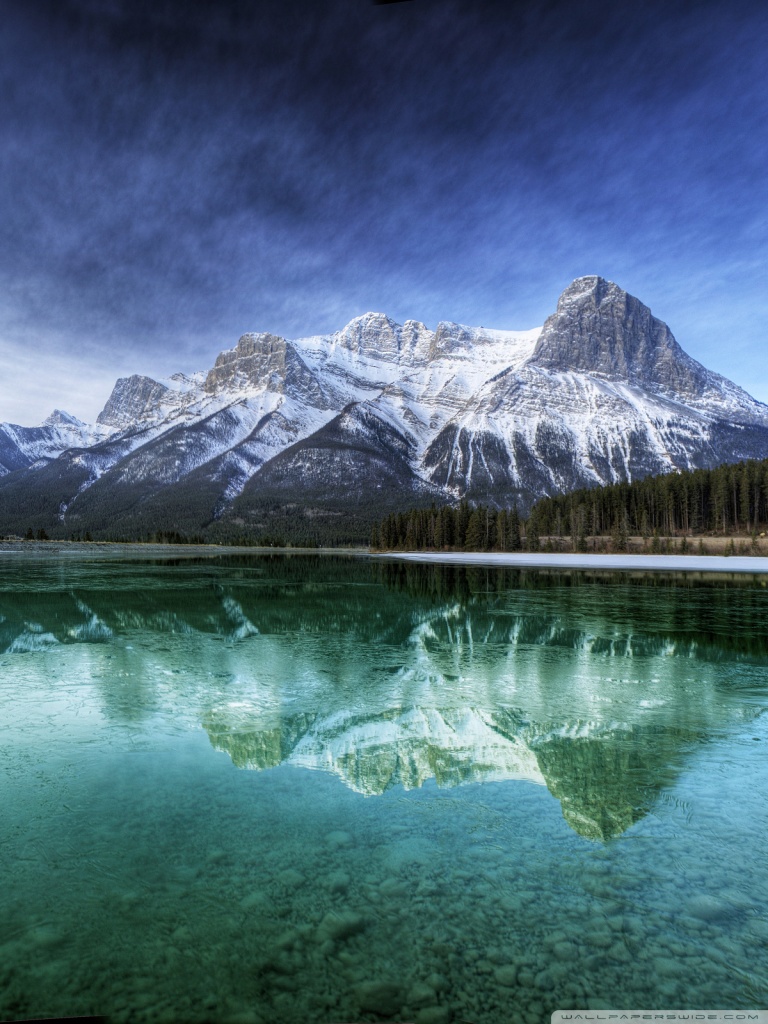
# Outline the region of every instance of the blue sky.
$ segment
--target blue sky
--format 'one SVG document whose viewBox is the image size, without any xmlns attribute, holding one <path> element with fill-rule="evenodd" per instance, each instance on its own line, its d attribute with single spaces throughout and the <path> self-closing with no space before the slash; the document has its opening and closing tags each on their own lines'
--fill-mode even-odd
<svg viewBox="0 0 768 1024">
<path fill-rule="evenodd" d="M 206 368 L 246 330 L 267 330 L 290 337 L 333 331 L 369 309 L 435 326 L 440 319 L 501 328 L 540 326 L 572 278 L 597 272 L 649 304 L 690 354 L 768 402 L 768 361 L 764 358 L 768 301 L 768 77 L 764 71 L 768 8 L 756 3 L 491 2 L 473 0 L 414 0 L 405 3 L 203 0 L 193 5 L 157 0 L 5 0 L 0 48 L 0 224 L 3 258 L 0 262 L 0 419 L 33 425 L 57 406 L 89 420 L 101 409 L 117 376 L 137 372 L 154 376 Z"/>
</svg>

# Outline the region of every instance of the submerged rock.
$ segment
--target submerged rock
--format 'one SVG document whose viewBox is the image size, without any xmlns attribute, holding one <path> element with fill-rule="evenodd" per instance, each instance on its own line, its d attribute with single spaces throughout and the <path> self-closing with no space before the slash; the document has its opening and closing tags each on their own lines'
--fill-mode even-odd
<svg viewBox="0 0 768 1024">
<path fill-rule="evenodd" d="M 243 910 L 248 911 L 254 910 L 259 911 L 266 911 L 270 906 L 270 902 L 267 896 L 261 892 L 254 892 L 246 895 L 240 901 L 240 906 Z"/>
<path fill-rule="evenodd" d="M 423 982 L 416 982 L 409 991 L 407 1001 L 410 1006 L 418 1008 L 432 1005 L 437 1002 L 437 998 L 435 990 L 430 986 Z"/>
<path fill-rule="evenodd" d="M 494 972 L 495 979 L 499 984 L 510 988 L 515 987 L 517 980 L 517 969 L 514 965 L 508 964 L 497 968 Z"/>
<path fill-rule="evenodd" d="M 443 1006 L 432 1006 L 421 1009 L 416 1018 L 416 1024 L 447 1024 L 450 1020 L 450 1012 L 448 1008 Z"/>
<path fill-rule="evenodd" d="M 27 939 L 36 946 L 47 949 L 61 945 L 65 940 L 65 935 L 59 930 L 53 926 L 45 924 L 32 928 L 27 934 Z"/>
<path fill-rule="evenodd" d="M 552 951 L 557 960 L 567 962 L 574 960 L 578 957 L 578 949 L 570 940 L 558 941 L 553 947 Z"/>
<path fill-rule="evenodd" d="M 366 917 L 354 911 L 349 910 L 338 913 L 327 913 L 318 927 L 318 938 L 322 943 L 329 939 L 336 941 L 347 938 L 363 931 L 367 924 Z"/>
<path fill-rule="evenodd" d="M 687 908 L 688 913 L 694 917 L 707 922 L 719 920 L 734 915 L 735 908 L 730 903 L 708 894 L 701 894 L 688 901 Z"/>
<path fill-rule="evenodd" d="M 341 893 L 346 892 L 350 884 L 350 876 L 346 873 L 342 871 L 336 871 L 327 876 L 328 887 L 331 893 Z"/>
<path fill-rule="evenodd" d="M 295 888 L 301 885 L 305 882 L 305 876 L 294 869 L 289 868 L 282 871 L 277 875 L 277 879 L 281 884 L 291 888 Z"/>
<path fill-rule="evenodd" d="M 325 840 L 328 846 L 333 849 L 337 849 L 341 847 L 350 845 L 352 842 L 352 837 L 348 832 L 340 830 L 334 830 L 326 835 Z"/>
<path fill-rule="evenodd" d="M 403 1001 L 401 988 L 395 983 L 382 980 L 370 980 L 356 986 L 355 993 L 361 1011 L 375 1013 L 385 1016 L 395 1015 L 399 1010 Z"/>
<path fill-rule="evenodd" d="M 389 876 L 382 881 L 379 886 L 381 894 L 387 897 L 399 897 L 407 895 L 408 891 L 408 887 L 405 881 L 391 876 Z"/>
</svg>

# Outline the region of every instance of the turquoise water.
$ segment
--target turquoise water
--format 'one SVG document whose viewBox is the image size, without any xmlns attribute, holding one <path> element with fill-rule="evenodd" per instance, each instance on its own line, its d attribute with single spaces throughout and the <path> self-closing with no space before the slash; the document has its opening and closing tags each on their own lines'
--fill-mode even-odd
<svg viewBox="0 0 768 1024">
<path fill-rule="evenodd" d="M 103 1013 L 112 1021 L 321 1022 L 400 1020 L 428 1024 L 544 1021 L 555 1008 L 754 1008 L 768 1006 L 768 590 L 758 581 L 521 572 L 378 563 L 364 558 L 276 557 L 158 563 L 0 559 L 0 810 L 0 1018 Z"/>
</svg>

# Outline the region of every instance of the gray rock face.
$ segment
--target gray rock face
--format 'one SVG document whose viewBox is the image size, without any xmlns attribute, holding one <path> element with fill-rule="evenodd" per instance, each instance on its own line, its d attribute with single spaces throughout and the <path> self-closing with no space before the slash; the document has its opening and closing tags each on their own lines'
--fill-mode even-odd
<svg viewBox="0 0 768 1024">
<path fill-rule="evenodd" d="M 648 307 L 613 283 L 595 275 L 577 279 L 562 293 L 555 313 L 547 319 L 531 359 L 532 364 L 555 370 L 574 370 L 625 381 L 680 396 L 701 394 L 708 384 L 708 371 L 683 351 L 665 323 L 654 317 Z"/>
<path fill-rule="evenodd" d="M 368 313 L 351 321 L 337 336 L 340 343 L 351 352 L 388 358 L 396 357 L 401 348 L 401 327 L 384 314 Z"/>
<path fill-rule="evenodd" d="M 388 361 L 396 361 L 423 362 L 428 356 L 433 337 L 432 333 L 420 321 L 408 320 L 401 326 L 382 313 L 368 313 L 355 319 L 333 337 L 342 347 L 355 354 Z"/>
<path fill-rule="evenodd" d="M 170 391 L 166 386 L 149 377 L 141 375 L 135 375 L 125 378 L 119 378 L 104 408 L 97 418 L 98 424 L 122 428 L 137 424 L 158 406 Z"/>
<path fill-rule="evenodd" d="M 458 352 L 471 349 L 478 339 L 472 330 L 462 325 L 451 322 L 440 322 L 435 331 L 429 353 L 431 359 L 444 355 L 452 355 Z"/>
<path fill-rule="evenodd" d="M 267 333 L 256 334 L 250 333 L 240 337 L 236 348 L 221 353 L 205 378 L 204 391 L 214 394 L 223 391 L 237 391 L 264 385 L 276 392 L 290 392 L 317 407 L 325 408 L 329 405 L 319 382 L 291 343 L 280 337 Z"/>
<path fill-rule="evenodd" d="M 204 386 L 206 391 L 211 392 L 229 386 L 238 386 L 257 383 L 267 378 L 272 374 L 283 374 L 285 370 L 287 343 L 285 339 L 268 333 L 249 333 L 242 335 L 235 348 L 220 353 L 206 378 Z"/>
</svg>

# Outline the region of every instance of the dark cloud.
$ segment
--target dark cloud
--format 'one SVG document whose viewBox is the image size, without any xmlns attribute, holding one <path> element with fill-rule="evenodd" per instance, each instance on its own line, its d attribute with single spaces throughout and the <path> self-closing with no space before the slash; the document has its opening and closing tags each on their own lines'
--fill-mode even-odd
<svg viewBox="0 0 768 1024">
<path fill-rule="evenodd" d="M 603 2 L 439 2 L 205 2 L 188 5 L 166 0 L 6 0 L 0 50 L 0 168 L 5 186 L 0 199 L 0 338 L 6 346 L 36 341 L 56 353 L 105 360 L 105 345 L 131 352 L 147 373 L 203 363 L 245 329 L 273 329 L 289 336 L 332 329 L 369 307 L 434 323 L 439 317 L 511 327 L 540 323 L 567 282 L 579 273 L 602 272 L 652 304 L 694 354 L 753 387 L 754 381 L 716 359 L 723 329 L 741 331 L 744 358 L 757 360 L 765 242 L 767 105 L 762 46 L 768 17 L 757 4 L 698 3 L 626 5 Z"/>
</svg>

